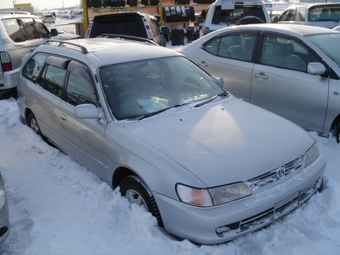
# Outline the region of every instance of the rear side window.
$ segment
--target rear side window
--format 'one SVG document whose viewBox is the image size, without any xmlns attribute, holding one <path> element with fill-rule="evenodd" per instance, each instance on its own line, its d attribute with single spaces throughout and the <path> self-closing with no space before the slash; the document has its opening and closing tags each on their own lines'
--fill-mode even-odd
<svg viewBox="0 0 340 255">
<path fill-rule="evenodd" d="M 214 38 L 214 39 L 209 41 L 203 45 L 204 50 L 212 54 L 220 57 L 229 58 L 240 60 L 251 61 L 254 47 L 256 39 L 256 34 L 238 33 L 236 34 L 232 34 L 221 37 Z"/>
<path fill-rule="evenodd" d="M 50 54 L 44 53 L 38 53 L 32 57 L 27 63 L 23 69 L 23 76 L 35 83 L 38 79 L 42 70 L 46 60 L 49 55 Z"/>
<path fill-rule="evenodd" d="M 131 16 L 127 17 L 123 15 L 116 17 L 108 17 L 104 19 L 94 18 L 89 38 L 97 37 L 103 34 L 118 34 L 136 36 L 140 37 L 147 38 L 146 30 L 143 23 L 142 19 L 139 15 L 137 16 Z"/>
<path fill-rule="evenodd" d="M 261 5 L 248 5 L 246 6 L 235 6 L 235 10 L 223 10 L 222 11 L 221 6 L 216 6 L 214 14 L 212 20 L 212 24 L 237 24 L 242 21 L 242 24 L 259 23 L 266 23 L 266 19 L 264 14 L 264 10 Z"/>
</svg>

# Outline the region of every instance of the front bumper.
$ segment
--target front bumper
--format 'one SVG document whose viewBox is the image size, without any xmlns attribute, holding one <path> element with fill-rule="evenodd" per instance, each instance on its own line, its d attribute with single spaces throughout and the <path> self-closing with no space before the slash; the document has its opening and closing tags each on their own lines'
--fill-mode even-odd
<svg viewBox="0 0 340 255">
<path fill-rule="evenodd" d="M 216 244 L 226 242 L 262 228 L 272 223 L 288 214 L 305 202 L 317 191 L 322 184 L 322 176 L 325 170 L 326 164 L 326 160 L 321 157 L 308 167 L 280 184 L 247 197 L 236 201 L 219 206 L 209 207 L 197 207 L 189 205 L 159 194 L 154 194 L 157 204 L 159 208 L 166 231 L 178 237 L 188 239 L 196 243 L 205 244 Z"/>
</svg>

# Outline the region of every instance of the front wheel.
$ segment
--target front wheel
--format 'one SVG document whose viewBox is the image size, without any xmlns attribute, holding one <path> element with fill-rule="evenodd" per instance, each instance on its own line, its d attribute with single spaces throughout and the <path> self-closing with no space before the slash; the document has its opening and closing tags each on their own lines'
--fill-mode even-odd
<svg viewBox="0 0 340 255">
<path fill-rule="evenodd" d="M 338 121 L 338 122 L 335 126 L 335 130 L 334 131 L 336 132 L 334 132 L 336 139 L 337 143 L 340 143 L 340 121 Z"/>
<path fill-rule="evenodd" d="M 33 113 L 29 113 L 28 115 L 27 122 L 28 126 L 36 133 L 39 135 L 41 135 L 41 133 L 39 125 L 36 118 Z"/>
<path fill-rule="evenodd" d="M 121 194 L 127 198 L 130 203 L 134 203 L 141 206 L 145 207 L 145 209 L 151 213 L 157 220 L 159 226 L 163 227 L 163 224 L 159 210 L 155 200 L 151 193 L 146 186 L 139 177 L 138 177 L 134 175 L 130 175 L 126 177 L 120 182 L 120 190 Z"/>
</svg>

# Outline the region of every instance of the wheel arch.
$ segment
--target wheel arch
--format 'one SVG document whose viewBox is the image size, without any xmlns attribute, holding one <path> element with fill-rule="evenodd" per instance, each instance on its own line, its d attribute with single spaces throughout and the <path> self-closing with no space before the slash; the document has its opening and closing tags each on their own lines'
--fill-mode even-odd
<svg viewBox="0 0 340 255">
<path fill-rule="evenodd" d="M 140 176 L 130 169 L 125 167 L 118 167 L 114 172 L 113 177 L 112 175 L 111 185 L 113 189 L 117 188 L 119 185 L 121 180 L 125 178 L 125 177 L 129 175 L 133 175 L 137 176 L 143 180 L 144 183 L 144 181 Z M 145 182 L 144 184 L 147 186 L 147 185 Z"/>
</svg>

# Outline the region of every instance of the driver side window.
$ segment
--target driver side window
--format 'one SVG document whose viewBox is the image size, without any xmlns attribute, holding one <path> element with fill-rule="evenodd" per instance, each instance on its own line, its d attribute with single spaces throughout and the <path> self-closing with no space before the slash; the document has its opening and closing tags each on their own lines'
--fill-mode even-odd
<svg viewBox="0 0 340 255">
<path fill-rule="evenodd" d="M 263 37 L 261 54 L 260 63 L 262 64 L 288 69 L 296 71 L 306 72 L 307 67 L 308 63 L 313 62 L 319 61 L 317 56 L 306 46 L 298 41 L 292 38 L 277 36 L 270 35 Z"/>
</svg>

